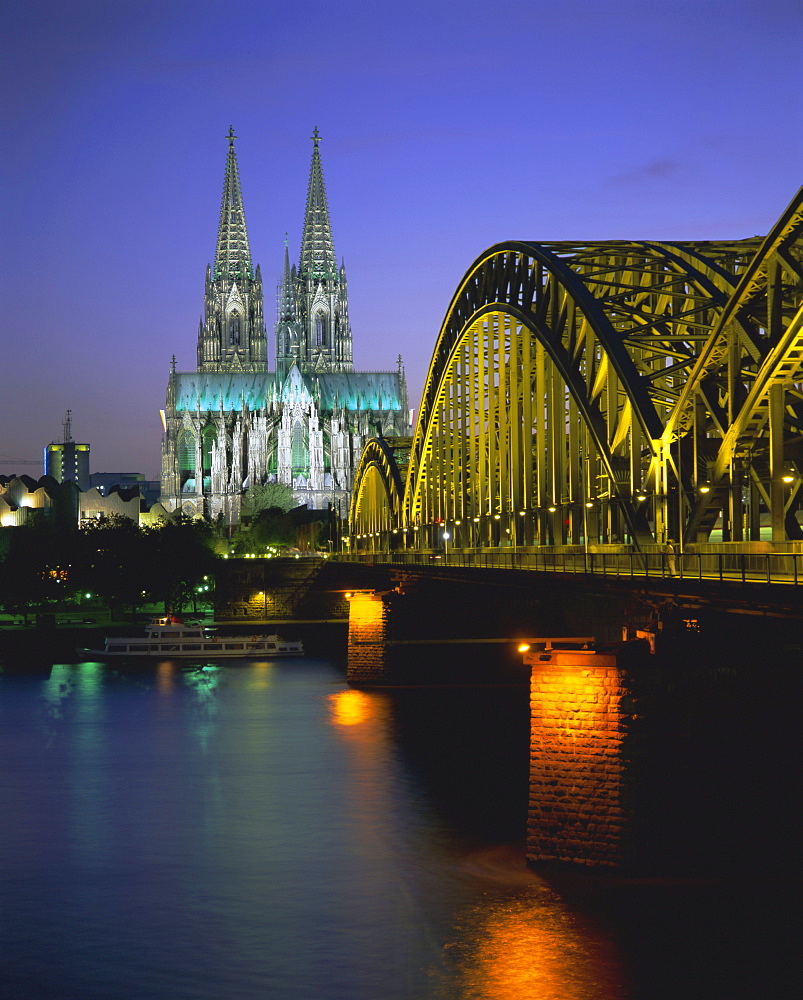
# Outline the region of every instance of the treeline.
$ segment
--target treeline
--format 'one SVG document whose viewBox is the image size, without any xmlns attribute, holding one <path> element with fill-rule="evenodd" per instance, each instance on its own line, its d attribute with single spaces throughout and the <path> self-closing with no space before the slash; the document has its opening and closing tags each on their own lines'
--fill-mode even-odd
<svg viewBox="0 0 803 1000">
<path fill-rule="evenodd" d="M 213 584 L 217 556 L 218 532 L 208 522 L 178 515 L 155 526 L 141 527 L 126 517 L 114 516 L 80 529 L 65 530 L 42 519 L 34 519 L 24 526 L 12 529 L 6 535 L 6 551 L 0 563 L 0 607 L 10 614 L 24 614 L 83 602 L 90 597 L 102 600 L 113 615 L 135 611 L 144 604 L 164 604 L 165 610 L 177 612 L 188 606 L 201 587 Z"/>
</svg>

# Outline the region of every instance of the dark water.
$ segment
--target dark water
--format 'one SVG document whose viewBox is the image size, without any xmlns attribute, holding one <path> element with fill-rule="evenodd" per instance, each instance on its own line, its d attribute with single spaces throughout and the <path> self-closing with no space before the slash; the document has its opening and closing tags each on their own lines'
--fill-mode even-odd
<svg viewBox="0 0 803 1000">
<path fill-rule="evenodd" d="M 714 881 L 637 882 L 585 875 L 545 876 L 526 870 L 522 837 L 526 802 L 526 694 L 491 690 L 364 692 L 349 690 L 336 663 L 309 660 L 196 667 L 171 664 L 125 671 L 92 663 L 57 666 L 39 674 L 0 673 L 0 997 L 16 1000 L 509 1000 L 615 1000 L 797 996 L 791 972 L 795 936 L 786 881 L 751 879 L 749 871 Z"/>
</svg>

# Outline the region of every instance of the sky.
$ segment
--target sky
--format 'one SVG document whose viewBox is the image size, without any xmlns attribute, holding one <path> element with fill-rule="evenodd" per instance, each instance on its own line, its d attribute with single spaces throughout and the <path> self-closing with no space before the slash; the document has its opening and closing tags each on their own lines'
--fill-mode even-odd
<svg viewBox="0 0 803 1000">
<path fill-rule="evenodd" d="M 297 262 L 314 129 L 318 127 L 336 251 L 346 263 L 356 370 L 390 370 L 403 355 L 412 405 L 417 405 L 443 316 L 465 271 L 488 246 L 507 240 L 734 239 L 766 234 L 803 182 L 803 7 L 798 0 L 404 0 L 305 1 L 129 0 L 3 0 L 0 80 L 4 139 L 0 153 L 0 321 L 2 325 L 0 474 L 42 475 L 42 447 L 60 438 L 65 411 L 71 409 L 73 439 L 90 443 L 92 472 L 138 472 L 159 478 L 162 407 L 172 354 L 180 371 L 194 369 L 206 267 L 214 255 L 229 128 L 233 126 L 253 260 L 262 265 L 270 365 L 274 354 L 275 287 L 281 275 L 285 234 Z"/>
</svg>

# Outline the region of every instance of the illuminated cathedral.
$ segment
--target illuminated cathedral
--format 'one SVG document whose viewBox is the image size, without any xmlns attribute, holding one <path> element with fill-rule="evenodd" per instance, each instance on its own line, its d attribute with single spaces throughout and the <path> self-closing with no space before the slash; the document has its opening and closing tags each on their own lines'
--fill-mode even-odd
<svg viewBox="0 0 803 1000">
<path fill-rule="evenodd" d="M 252 262 L 232 130 L 230 134 L 214 266 L 207 266 L 203 314 L 198 331 L 196 371 L 180 372 L 172 361 L 163 420 L 161 503 L 167 508 L 238 523 L 243 496 L 250 486 L 278 482 L 291 486 L 297 503 L 347 513 L 354 472 L 366 437 L 408 435 L 411 427 L 402 357 L 392 371 L 354 372 L 345 266 L 337 266 L 319 147 L 320 137 L 316 128 L 314 138 L 299 265 L 292 265 L 286 244 L 275 328 L 275 367 L 269 370 L 261 271 Z"/>
</svg>

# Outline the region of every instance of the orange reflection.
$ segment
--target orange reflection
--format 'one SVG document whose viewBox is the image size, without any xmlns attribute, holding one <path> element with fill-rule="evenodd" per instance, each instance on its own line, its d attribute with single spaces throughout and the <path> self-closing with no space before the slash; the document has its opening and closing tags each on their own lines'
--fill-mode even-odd
<svg viewBox="0 0 803 1000">
<path fill-rule="evenodd" d="M 547 898 L 537 899 L 528 894 L 528 898 L 499 903 L 489 914 L 485 907 L 476 913 L 476 924 L 472 927 L 470 917 L 465 948 L 471 950 L 460 963 L 461 995 L 466 1000 L 593 1000 L 596 996 L 620 996 L 624 977 L 616 954 L 610 942 L 597 941 L 587 928 L 578 931 L 571 916 L 559 901 Z"/>
<path fill-rule="evenodd" d="M 376 700 L 372 696 L 361 691 L 348 689 L 338 692 L 329 696 L 332 723 L 339 726 L 354 726 L 370 720 L 376 715 Z"/>
<path fill-rule="evenodd" d="M 162 661 L 158 663 L 156 672 L 157 680 L 157 686 L 160 693 L 165 694 L 169 694 L 173 692 L 175 677 L 175 665 L 173 661 Z"/>
<path fill-rule="evenodd" d="M 254 690 L 264 690 L 270 687 L 272 683 L 272 679 L 271 675 L 273 671 L 272 664 L 264 661 L 258 661 L 251 664 L 251 670 L 249 674 L 249 689 Z"/>
</svg>

